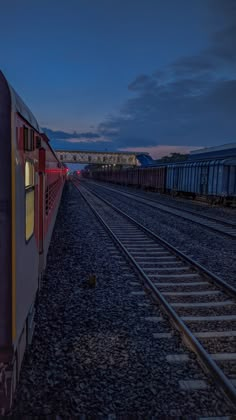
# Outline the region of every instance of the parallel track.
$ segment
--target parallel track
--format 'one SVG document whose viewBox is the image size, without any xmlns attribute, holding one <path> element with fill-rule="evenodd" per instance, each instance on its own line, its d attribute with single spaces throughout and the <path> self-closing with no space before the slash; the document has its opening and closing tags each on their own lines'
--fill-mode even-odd
<svg viewBox="0 0 236 420">
<path fill-rule="evenodd" d="M 178 250 L 103 198 L 98 194 L 83 186 L 74 184 L 99 220 L 109 233 L 113 240 L 119 247 L 154 297 L 161 305 L 174 325 L 182 335 L 185 342 L 197 356 L 202 367 L 211 375 L 213 379 L 221 388 L 230 400 L 236 406 L 236 323 L 236 290 L 232 287 Z"/>
<path fill-rule="evenodd" d="M 160 211 L 174 215 L 190 221 L 196 224 L 202 225 L 204 227 L 210 230 L 227 236 L 231 238 L 236 239 L 236 223 L 231 221 L 227 221 L 221 218 L 217 218 L 206 215 L 201 215 L 197 212 L 192 210 L 186 209 L 181 209 L 178 207 L 171 204 L 163 204 L 156 199 L 146 198 L 132 192 L 126 192 L 122 191 L 117 188 L 113 188 L 109 187 L 93 182 L 93 184 L 101 188 L 115 192 L 121 195 L 135 200 L 141 203 L 150 207 L 154 207 Z"/>
</svg>

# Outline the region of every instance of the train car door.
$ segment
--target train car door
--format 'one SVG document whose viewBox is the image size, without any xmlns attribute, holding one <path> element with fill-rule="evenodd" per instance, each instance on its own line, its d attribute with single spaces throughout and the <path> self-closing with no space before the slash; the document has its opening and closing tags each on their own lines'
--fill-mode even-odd
<svg viewBox="0 0 236 420">
<path fill-rule="evenodd" d="M 200 194 L 205 195 L 209 194 L 208 193 L 208 166 L 202 166 L 201 168 L 200 185 Z"/>
<path fill-rule="evenodd" d="M 43 254 L 44 248 L 44 224 L 45 210 L 44 212 L 45 207 L 44 203 L 45 195 L 45 171 L 46 153 L 45 149 L 41 148 L 39 150 L 39 254 Z"/>
</svg>

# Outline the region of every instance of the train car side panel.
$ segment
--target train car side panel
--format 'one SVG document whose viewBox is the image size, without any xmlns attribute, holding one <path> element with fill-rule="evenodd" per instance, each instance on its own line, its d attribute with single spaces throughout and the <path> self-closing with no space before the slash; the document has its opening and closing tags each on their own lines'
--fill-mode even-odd
<svg viewBox="0 0 236 420">
<path fill-rule="evenodd" d="M 38 216 L 37 205 L 38 201 L 37 174 L 37 168 L 38 162 L 37 155 L 37 151 L 33 146 L 31 151 L 25 151 L 21 149 L 22 141 L 16 141 L 16 161 L 15 170 L 16 200 L 15 204 L 16 212 L 15 230 L 16 234 L 16 308 L 16 342 L 18 342 L 22 333 L 27 316 L 31 306 L 35 298 L 38 286 L 38 270 L 39 264 L 38 245 L 35 231 L 38 230 Z M 23 136 L 26 129 L 29 136 L 33 136 L 32 129 L 24 122 L 17 115 L 15 123 L 17 126 L 19 135 Z"/>
<path fill-rule="evenodd" d="M 0 164 L 0 280 L 0 360 L 7 362 L 7 353 L 3 349 L 11 345 L 12 339 L 12 330 L 11 326 L 12 320 L 11 289 L 11 233 L 12 235 L 11 228 L 11 101 L 10 92 L 3 76 L 0 72 L 0 95 L 1 99 L 0 104 L 0 118 L 1 122 L 0 127 L 0 141 L 1 145 Z M 1 402 L 1 393 L 0 395 L 0 404 Z"/>
</svg>

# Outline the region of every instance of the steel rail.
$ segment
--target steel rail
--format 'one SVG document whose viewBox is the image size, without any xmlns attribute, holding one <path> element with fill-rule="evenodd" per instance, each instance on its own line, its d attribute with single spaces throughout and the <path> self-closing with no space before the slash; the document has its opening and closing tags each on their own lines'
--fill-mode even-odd
<svg viewBox="0 0 236 420">
<path fill-rule="evenodd" d="M 184 214 L 176 214 L 170 210 L 172 208 L 177 211 L 181 213 L 181 212 L 186 213 L 200 219 L 204 220 L 214 223 L 230 228 L 236 228 L 236 223 L 223 220 L 219 218 L 215 218 L 207 215 L 202 215 L 197 212 L 187 209 L 182 209 L 175 206 L 171 204 L 166 204 L 154 199 L 140 196 L 132 192 L 127 191 L 122 191 L 117 188 L 117 189 L 109 187 L 93 182 L 92 184 L 99 186 L 101 188 L 106 189 L 110 191 L 118 192 L 120 195 L 133 197 L 135 200 L 147 206 L 155 208 L 162 212 L 166 213 L 166 212 L 172 215 L 183 218 L 183 219 L 191 221 L 193 223 L 198 224 L 208 229 L 213 231 L 227 236 L 232 239 L 236 239 L 236 231 L 234 236 L 232 233 L 221 230 L 217 227 L 211 226 L 201 222 L 201 220 L 197 221 L 190 218 L 187 214 L 187 218 Z M 151 203 L 157 204 L 153 207 Z M 158 207 L 159 206 L 165 207 L 165 209 Z"/>
<path fill-rule="evenodd" d="M 207 279 L 212 282 L 217 284 L 217 286 L 221 288 L 226 292 L 230 294 L 234 298 L 236 298 L 236 288 L 235 288 L 227 283 L 222 279 L 191 258 L 181 251 L 159 236 L 124 212 L 93 191 L 90 190 L 92 193 L 109 206 L 122 215 L 128 219 L 151 237 L 158 241 L 181 259 L 184 261 L 188 261 L 188 263 L 196 268 L 202 275 L 207 276 Z M 84 187 L 88 190 L 90 188 Z"/>
<path fill-rule="evenodd" d="M 184 208 L 183 209 L 178 207 L 178 206 L 171 204 L 166 204 L 161 202 L 161 201 L 148 197 L 143 197 L 133 192 L 129 191 L 128 190 L 127 194 L 134 196 L 138 198 L 140 197 L 145 199 L 145 200 L 149 201 L 178 210 L 195 215 L 198 217 L 207 219 L 213 222 L 217 221 L 218 222 L 227 225 L 225 226 L 236 227 L 236 223 L 229 221 L 223 220 L 222 218 L 209 216 L 210 215 L 203 215 L 199 212 L 192 210 Z M 126 191 L 122 191 L 118 189 L 116 190 L 113 188 L 102 185 L 102 187 L 112 190 L 113 190 L 126 193 Z M 96 185 L 100 185 L 98 183 L 94 182 Z"/>
<path fill-rule="evenodd" d="M 91 204 L 78 187 L 74 184 L 77 189 L 85 201 L 91 209 L 97 218 L 105 228 L 115 243 L 117 243 L 125 256 L 133 266 L 141 279 L 143 279 L 148 286 L 156 300 L 160 303 L 171 320 L 183 337 L 184 341 L 197 356 L 200 364 L 204 370 L 208 372 L 236 408 L 236 389 L 224 373 L 217 365 L 191 331 L 182 320 L 165 298 L 137 263 L 130 253 L 115 234 L 112 231 L 102 217 Z M 230 294 L 236 297 L 236 289 L 229 286 L 222 280 L 198 264 L 164 240 L 160 238 L 128 215 L 108 202 L 97 194 L 87 188 L 83 187 L 115 211 L 120 214 L 134 224 L 139 227 L 149 235 L 161 242 L 167 248 L 192 264 L 208 277 L 210 276 L 219 285 L 221 285 L 225 291 L 225 287 L 229 290 Z"/>
</svg>

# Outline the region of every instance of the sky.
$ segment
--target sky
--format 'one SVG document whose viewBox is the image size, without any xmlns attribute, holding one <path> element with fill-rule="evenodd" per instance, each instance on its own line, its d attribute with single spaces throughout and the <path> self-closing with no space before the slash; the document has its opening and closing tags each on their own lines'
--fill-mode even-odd
<svg viewBox="0 0 236 420">
<path fill-rule="evenodd" d="M 154 159 L 172 152 L 187 152 L 196 148 L 236 142 L 236 0 L 1 0 L 0 19 L 0 67 L 11 84 L 33 112 L 41 127 L 46 131 L 54 148 L 76 150 L 108 150 L 147 151 Z"/>
</svg>

